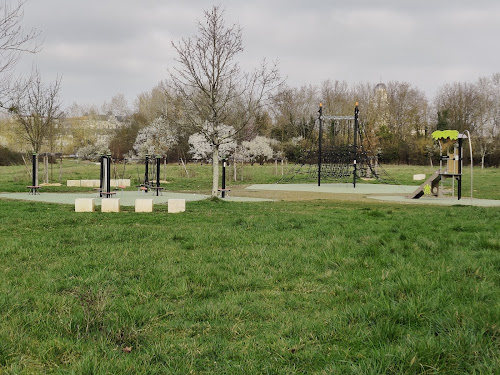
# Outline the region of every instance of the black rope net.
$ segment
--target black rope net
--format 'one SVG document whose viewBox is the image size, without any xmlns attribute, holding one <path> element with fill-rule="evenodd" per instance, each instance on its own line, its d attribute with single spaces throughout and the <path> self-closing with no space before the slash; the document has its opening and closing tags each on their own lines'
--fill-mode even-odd
<svg viewBox="0 0 500 375">
<path fill-rule="evenodd" d="M 370 155 L 360 147 L 355 152 L 353 146 L 330 146 L 322 148 L 321 165 L 321 181 L 324 182 L 332 181 L 337 182 L 352 182 L 355 170 L 354 165 L 354 160 L 356 160 L 356 179 L 375 179 L 383 183 L 393 184 L 396 183 L 379 164 L 376 157 Z M 295 165 L 288 169 L 286 175 L 277 183 L 300 182 L 308 182 L 317 181 L 318 177 L 318 150 L 308 150 L 302 152 Z"/>
</svg>

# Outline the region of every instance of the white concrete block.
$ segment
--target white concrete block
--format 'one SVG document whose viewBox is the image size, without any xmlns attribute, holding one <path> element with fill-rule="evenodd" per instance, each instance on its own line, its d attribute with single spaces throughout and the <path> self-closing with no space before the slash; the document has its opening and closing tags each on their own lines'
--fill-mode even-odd
<svg viewBox="0 0 500 375">
<path fill-rule="evenodd" d="M 110 182 L 110 186 L 115 187 L 123 186 L 124 187 L 129 187 L 131 186 L 131 182 L 130 179 L 111 179 Z"/>
<path fill-rule="evenodd" d="M 70 187 L 100 187 L 100 180 L 98 179 L 87 180 L 89 179 L 85 180 L 67 180 L 67 186 Z M 130 179 L 110 179 L 110 186 L 115 187 L 124 186 L 122 187 L 127 187 L 131 186 L 131 182 Z"/>
<path fill-rule="evenodd" d="M 415 174 L 414 173 L 413 178 L 414 181 L 425 180 L 426 176 L 425 174 Z"/>
<path fill-rule="evenodd" d="M 101 201 L 101 212 L 120 212 L 120 199 L 118 198 L 103 198 Z"/>
<path fill-rule="evenodd" d="M 67 186 L 70 187 L 80 187 L 81 185 L 81 181 L 79 180 L 67 180 Z"/>
<path fill-rule="evenodd" d="M 174 213 L 185 212 L 185 199 L 168 199 L 168 213 Z"/>
<path fill-rule="evenodd" d="M 100 180 L 98 179 L 94 180 L 80 180 L 80 186 L 83 187 L 100 187 Z"/>
<path fill-rule="evenodd" d="M 153 212 L 153 199 L 136 199 L 135 202 L 135 212 Z"/>
<path fill-rule="evenodd" d="M 75 199 L 75 212 L 94 212 L 95 210 L 95 198 L 79 198 Z"/>
</svg>

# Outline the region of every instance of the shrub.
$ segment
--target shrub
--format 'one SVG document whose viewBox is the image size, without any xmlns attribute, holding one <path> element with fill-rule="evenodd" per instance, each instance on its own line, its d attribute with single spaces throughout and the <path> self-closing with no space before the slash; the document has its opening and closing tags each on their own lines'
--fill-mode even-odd
<svg viewBox="0 0 500 375">
<path fill-rule="evenodd" d="M 23 163 L 22 156 L 22 154 L 11 150 L 6 147 L 0 145 L 0 165 L 3 166 L 14 165 Z"/>
</svg>

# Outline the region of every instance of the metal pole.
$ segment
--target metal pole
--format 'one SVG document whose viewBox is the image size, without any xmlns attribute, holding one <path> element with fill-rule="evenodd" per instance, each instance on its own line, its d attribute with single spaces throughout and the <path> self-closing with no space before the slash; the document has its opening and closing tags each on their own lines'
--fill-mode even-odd
<svg viewBox="0 0 500 375">
<path fill-rule="evenodd" d="M 32 156 L 32 185 L 33 187 L 38 186 L 38 155 L 35 153 L 33 153 Z"/>
<path fill-rule="evenodd" d="M 103 155 L 101 155 L 100 160 L 101 163 L 100 168 L 100 186 L 99 197 L 102 197 L 102 193 L 104 186 L 103 182 L 104 176 L 104 160 L 105 156 Z"/>
<path fill-rule="evenodd" d="M 455 162 L 458 162 L 458 200 L 462 199 L 461 198 L 461 192 L 462 188 L 461 184 L 462 180 L 462 164 L 463 152 L 462 147 L 463 143 L 463 139 L 459 135 L 458 144 L 459 144 L 458 148 L 458 160 Z"/>
<path fill-rule="evenodd" d="M 354 141 L 353 145 L 354 157 L 354 163 L 353 182 L 353 186 L 355 189 L 356 185 L 357 164 L 357 145 L 358 125 L 358 119 L 359 113 L 358 102 L 356 102 L 354 113 L 354 121 L 355 119 L 354 126 Z"/>
<path fill-rule="evenodd" d="M 108 154 L 107 157 L 107 168 L 106 183 L 106 187 L 107 197 L 110 197 L 110 181 L 111 163 L 111 154 Z"/>
<path fill-rule="evenodd" d="M 221 197 L 224 198 L 225 198 L 225 187 L 226 189 L 225 183 L 225 179 L 226 179 L 225 175 L 226 163 L 226 159 L 223 159 L 222 162 L 223 162 L 222 169 L 222 184 Z"/>
<path fill-rule="evenodd" d="M 156 174 L 156 187 L 157 187 L 156 191 L 156 195 L 159 196 L 160 179 L 161 169 L 161 156 L 156 156 L 156 165 L 157 169 Z"/>
<path fill-rule="evenodd" d="M 468 135 L 468 137 L 467 135 L 469 141 L 470 155 L 471 176 L 471 190 L 470 197 L 472 203 L 473 193 L 473 159 L 472 148 L 470 132 L 468 130 L 464 130 L 464 135 L 466 131 Z"/>
<path fill-rule="evenodd" d="M 319 112 L 318 110 L 319 118 L 319 138 L 318 159 L 318 186 L 320 186 L 321 182 L 321 174 L 322 144 L 322 123 L 323 119 L 322 117 L 323 111 L 323 107 L 321 102 L 319 105 Z"/>
<path fill-rule="evenodd" d="M 146 154 L 145 157 L 145 172 L 144 183 L 144 187 L 147 189 L 144 191 L 148 192 L 149 178 L 149 173 L 148 169 L 149 161 L 149 155 Z"/>
</svg>

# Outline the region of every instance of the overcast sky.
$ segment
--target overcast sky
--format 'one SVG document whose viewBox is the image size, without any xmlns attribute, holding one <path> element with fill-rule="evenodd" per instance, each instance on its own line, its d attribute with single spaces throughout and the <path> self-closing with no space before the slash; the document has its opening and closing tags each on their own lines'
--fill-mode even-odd
<svg viewBox="0 0 500 375">
<path fill-rule="evenodd" d="M 25 56 L 17 68 L 19 73 L 26 72 L 35 62 L 45 80 L 53 80 L 57 74 L 63 76 L 61 98 L 64 104 L 102 104 L 116 94 L 123 93 L 132 105 L 137 94 L 150 89 L 168 76 L 168 70 L 175 63 L 171 42 L 196 34 L 196 21 L 203 19 L 203 10 L 208 10 L 215 4 L 225 8 L 226 23 L 237 23 L 242 27 L 245 50 L 240 56 L 241 65 L 246 69 L 256 66 L 262 58 L 279 61 L 280 70 L 290 86 L 318 84 L 324 80 L 344 80 L 348 83 L 406 81 L 424 91 L 430 99 L 442 84 L 460 81 L 474 81 L 478 78 L 500 72 L 500 0 L 478 0 L 474 1 L 454 0 L 352 0 L 346 1 L 330 0 L 221 0 L 215 3 L 203 0 L 29 0 L 25 7 L 24 26 L 38 28 L 44 37 L 43 50 L 35 55 Z"/>
</svg>

